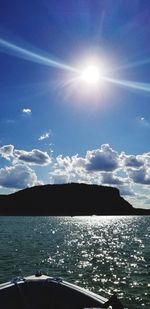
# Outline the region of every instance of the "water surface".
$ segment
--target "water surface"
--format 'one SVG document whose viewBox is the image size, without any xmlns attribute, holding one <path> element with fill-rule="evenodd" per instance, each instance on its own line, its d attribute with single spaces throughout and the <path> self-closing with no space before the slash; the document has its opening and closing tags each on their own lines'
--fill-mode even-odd
<svg viewBox="0 0 150 309">
<path fill-rule="evenodd" d="M 150 217 L 148 216 L 96 217 L 98 216 L 86 217 L 5 217 L 1 216 L 0 221 L 0 282 L 4 282 L 11 279 L 16 276 L 20 275 L 24 276 L 33 274 L 37 270 L 41 270 L 45 273 L 52 276 L 60 276 L 69 281 L 80 285 L 104 296 L 109 297 L 113 292 L 117 292 L 125 305 L 129 308 L 150 308 L 150 274 L 149 270 L 150 262 Z"/>
</svg>

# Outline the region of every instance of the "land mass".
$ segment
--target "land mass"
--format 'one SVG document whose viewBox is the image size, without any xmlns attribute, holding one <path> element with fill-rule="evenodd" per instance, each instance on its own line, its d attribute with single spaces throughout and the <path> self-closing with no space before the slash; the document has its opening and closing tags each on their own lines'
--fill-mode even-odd
<svg viewBox="0 0 150 309">
<path fill-rule="evenodd" d="M 0 215 L 20 216 L 24 215 L 25 216 L 57 216 L 100 215 L 150 215 L 150 210 L 140 209 L 134 208 L 131 204 L 121 197 L 118 189 L 116 188 L 104 186 L 83 184 L 73 183 L 68 184 L 44 185 L 24 189 L 9 195 L 0 195 Z"/>
</svg>

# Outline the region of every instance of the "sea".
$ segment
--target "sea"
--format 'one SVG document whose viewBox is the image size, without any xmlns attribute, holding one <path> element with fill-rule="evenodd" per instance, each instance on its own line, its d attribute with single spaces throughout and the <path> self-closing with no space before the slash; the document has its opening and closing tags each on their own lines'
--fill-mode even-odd
<svg viewBox="0 0 150 309">
<path fill-rule="evenodd" d="M 45 274 L 52 276 L 60 277 L 73 283 L 81 286 L 108 298 L 115 292 L 127 308 L 141 308 L 150 309 L 150 216 L 103 216 L 59 217 L 30 217 L 0 216 L 0 283 L 9 281 L 18 276 L 25 276 L 34 274 L 39 270 Z"/>
</svg>

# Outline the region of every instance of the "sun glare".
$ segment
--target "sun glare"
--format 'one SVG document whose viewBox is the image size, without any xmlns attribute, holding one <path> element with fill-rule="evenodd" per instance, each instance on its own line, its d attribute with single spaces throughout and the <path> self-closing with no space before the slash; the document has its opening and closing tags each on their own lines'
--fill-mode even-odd
<svg viewBox="0 0 150 309">
<path fill-rule="evenodd" d="M 93 65 L 88 66 L 86 69 L 84 69 L 81 75 L 81 79 L 89 84 L 97 84 L 99 82 L 100 78 L 100 72 L 99 68 Z"/>
</svg>

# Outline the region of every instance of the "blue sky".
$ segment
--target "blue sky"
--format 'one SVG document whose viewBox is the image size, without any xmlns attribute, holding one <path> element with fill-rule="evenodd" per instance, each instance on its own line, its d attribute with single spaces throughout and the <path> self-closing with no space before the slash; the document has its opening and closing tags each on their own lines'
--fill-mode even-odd
<svg viewBox="0 0 150 309">
<path fill-rule="evenodd" d="M 149 33 L 150 25 L 150 4 L 148 0 L 75 0 L 52 1 L 28 0 L 2 0 L 0 4 L 0 66 L 1 70 L 0 81 L 0 194 L 6 194 L 30 186 L 49 183 L 80 182 L 93 183 L 118 187 L 122 196 L 132 203 L 134 207 L 150 208 L 150 144 L 149 140 L 150 130 L 150 41 Z M 82 73 L 88 67 L 93 65 L 98 68 L 100 76 L 97 83 L 93 84 L 82 79 Z"/>
</svg>

